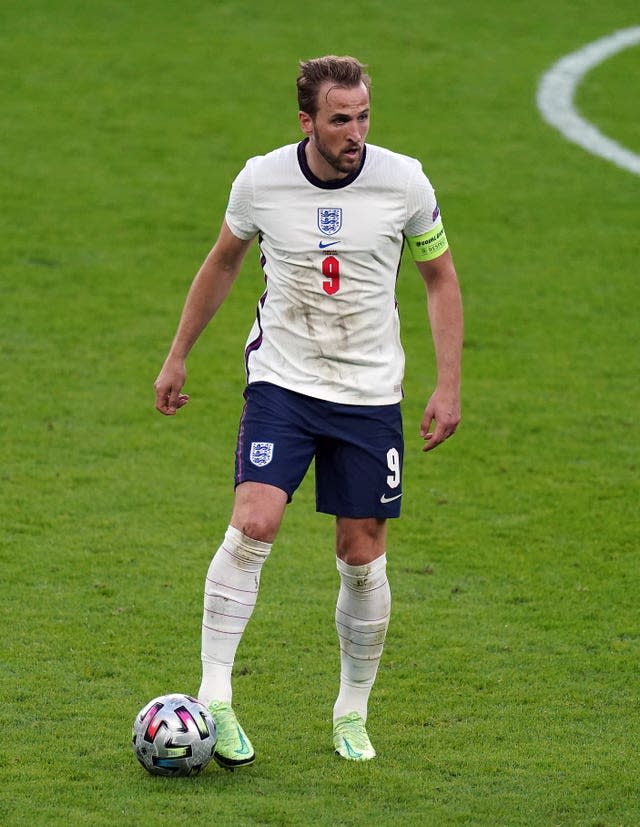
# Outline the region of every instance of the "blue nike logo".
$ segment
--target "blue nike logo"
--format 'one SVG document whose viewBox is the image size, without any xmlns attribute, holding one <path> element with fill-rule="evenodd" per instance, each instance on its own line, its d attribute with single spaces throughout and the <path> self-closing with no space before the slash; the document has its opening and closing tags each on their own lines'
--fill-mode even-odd
<svg viewBox="0 0 640 827">
<path fill-rule="evenodd" d="M 235 750 L 235 753 L 241 755 L 247 755 L 250 751 L 247 743 L 239 726 L 237 732 L 240 742 L 240 748 Z"/>
<path fill-rule="evenodd" d="M 319 242 L 319 247 L 320 249 L 324 249 L 328 247 L 333 246 L 342 242 L 338 241 L 326 242 Z"/>
<path fill-rule="evenodd" d="M 361 757 L 362 753 L 357 751 L 353 748 L 348 740 L 343 736 L 343 742 L 347 750 L 349 757 L 353 759 L 357 759 Z"/>
</svg>

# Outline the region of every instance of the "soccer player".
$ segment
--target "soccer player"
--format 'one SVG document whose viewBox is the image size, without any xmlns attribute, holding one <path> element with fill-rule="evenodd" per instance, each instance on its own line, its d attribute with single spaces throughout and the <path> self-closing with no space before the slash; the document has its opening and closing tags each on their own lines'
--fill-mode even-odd
<svg viewBox="0 0 640 827">
<path fill-rule="evenodd" d="M 231 674 L 237 647 L 255 606 L 261 569 L 271 550 L 285 510 L 315 457 L 316 510 L 336 516 L 336 563 L 340 580 L 335 619 L 342 660 L 339 689 L 333 710 L 333 740 L 336 753 L 346 760 L 364 761 L 376 756 L 365 727 L 369 700 L 382 652 L 391 610 L 385 551 L 387 519 L 399 517 L 402 492 L 403 437 L 400 408 L 404 363 L 395 290 L 403 246 L 407 246 L 426 285 L 428 312 L 436 358 L 437 380 L 420 424 L 426 452 L 454 434 L 460 419 L 460 371 L 463 321 L 459 285 L 433 188 L 417 160 L 366 143 L 370 111 L 370 79 L 361 63 L 352 57 L 326 56 L 301 63 L 297 86 L 302 141 L 250 159 L 234 181 L 220 234 L 191 285 L 173 343 L 155 384 L 157 410 L 171 416 L 187 403 L 185 361 L 195 341 L 223 302 L 252 243 L 257 238 L 266 287 L 259 300 L 245 351 L 247 381 L 237 440 L 234 503 L 228 529 L 206 576 L 202 633 L 202 680 L 198 697 L 210 708 L 219 730 L 215 759 L 229 769 L 254 762 L 256 752 L 232 709 Z"/>
</svg>

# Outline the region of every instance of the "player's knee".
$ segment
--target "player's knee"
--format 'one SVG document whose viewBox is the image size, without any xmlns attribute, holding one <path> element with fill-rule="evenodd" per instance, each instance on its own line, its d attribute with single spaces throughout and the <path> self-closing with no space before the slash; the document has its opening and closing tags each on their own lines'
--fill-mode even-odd
<svg viewBox="0 0 640 827">
<path fill-rule="evenodd" d="M 251 539 L 267 543 L 272 543 L 275 539 L 279 526 L 279 520 L 274 519 L 268 515 L 264 515 L 256 513 L 246 516 L 235 525 L 245 536 Z"/>
<path fill-rule="evenodd" d="M 274 487 L 248 482 L 237 487 L 231 524 L 239 530 L 247 537 L 261 542 L 272 543 L 277 535 L 287 501 L 286 493 Z"/>
<path fill-rule="evenodd" d="M 347 564 L 353 566 L 359 566 L 366 565 L 384 554 L 386 542 L 386 525 L 384 520 L 378 520 L 373 518 L 369 520 L 355 520 L 339 518 L 337 523 L 336 542 L 336 552 L 338 557 Z"/>
<path fill-rule="evenodd" d="M 356 567 L 361 566 L 368 565 L 376 559 L 384 554 L 384 547 L 380 548 L 374 547 L 361 547 L 339 549 L 337 555 L 347 565 Z"/>
</svg>

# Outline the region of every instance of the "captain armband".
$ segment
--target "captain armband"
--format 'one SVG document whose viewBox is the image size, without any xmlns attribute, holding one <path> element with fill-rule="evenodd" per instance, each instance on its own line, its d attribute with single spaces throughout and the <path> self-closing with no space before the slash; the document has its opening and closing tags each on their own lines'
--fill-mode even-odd
<svg viewBox="0 0 640 827">
<path fill-rule="evenodd" d="M 417 262 L 424 261 L 428 261 L 436 258 L 446 251 L 449 246 L 441 219 L 432 229 L 421 235 L 417 236 L 405 236 L 413 259 Z"/>
</svg>

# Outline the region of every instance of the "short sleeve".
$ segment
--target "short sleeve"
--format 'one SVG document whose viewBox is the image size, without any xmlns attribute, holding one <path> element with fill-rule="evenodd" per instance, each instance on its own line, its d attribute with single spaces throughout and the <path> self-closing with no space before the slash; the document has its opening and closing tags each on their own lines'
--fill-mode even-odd
<svg viewBox="0 0 640 827">
<path fill-rule="evenodd" d="M 419 236 L 431 230 L 441 218 L 434 190 L 432 185 L 419 164 L 416 164 L 415 173 L 410 177 L 407 193 L 407 218 L 404 230 L 405 236 Z"/>
<path fill-rule="evenodd" d="M 225 219 L 233 234 L 240 239 L 247 240 L 255 236 L 260 230 L 254 223 L 253 196 L 253 186 L 250 161 L 248 162 L 233 182 L 225 215 Z"/>
</svg>

